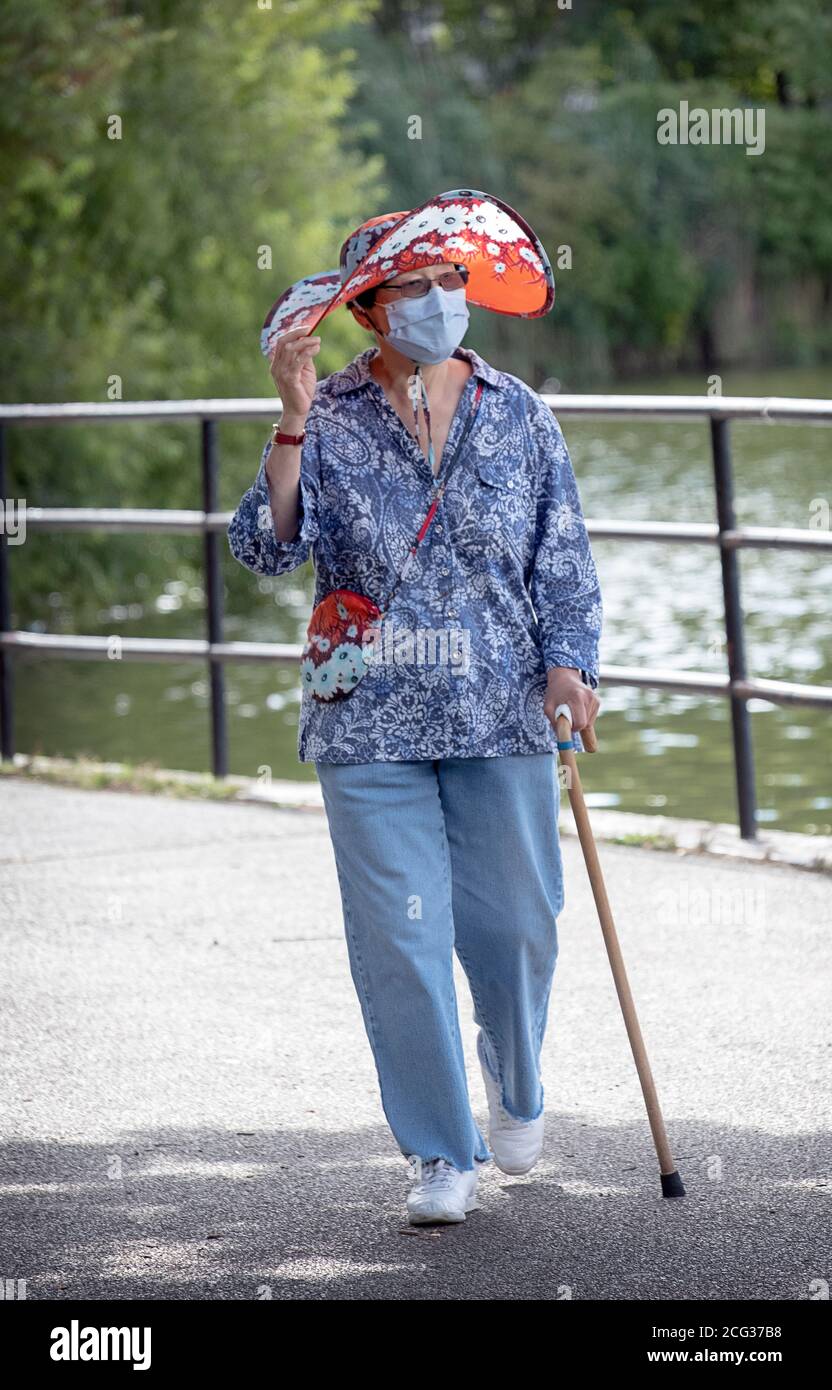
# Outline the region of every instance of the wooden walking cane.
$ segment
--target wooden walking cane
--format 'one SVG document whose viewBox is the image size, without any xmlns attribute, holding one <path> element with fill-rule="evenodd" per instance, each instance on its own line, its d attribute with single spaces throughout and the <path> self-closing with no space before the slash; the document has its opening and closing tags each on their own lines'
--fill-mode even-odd
<svg viewBox="0 0 832 1390">
<path fill-rule="evenodd" d="M 572 717 L 569 705 L 560 704 L 554 713 L 560 761 L 568 771 L 566 779 L 568 795 L 574 816 L 610 964 L 644 1098 L 651 1130 L 659 1162 L 662 1193 L 665 1198 L 684 1197 L 685 1189 L 673 1159 L 619 943 L 581 785 L 572 735 Z M 580 732 L 586 751 L 592 753 L 598 749 L 593 725 Z"/>
</svg>

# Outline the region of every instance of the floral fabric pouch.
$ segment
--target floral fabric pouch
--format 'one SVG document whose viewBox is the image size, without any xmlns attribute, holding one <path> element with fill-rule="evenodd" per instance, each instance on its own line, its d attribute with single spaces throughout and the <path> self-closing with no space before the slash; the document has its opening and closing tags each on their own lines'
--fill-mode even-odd
<svg viewBox="0 0 832 1390">
<path fill-rule="evenodd" d="M 318 701 L 327 702 L 347 698 L 367 670 L 366 645 L 374 640 L 378 632 L 377 624 L 382 612 L 372 600 L 351 590 L 342 588 L 331 591 L 314 609 L 307 631 L 307 640 L 303 650 L 301 669 L 302 686 Z"/>
</svg>

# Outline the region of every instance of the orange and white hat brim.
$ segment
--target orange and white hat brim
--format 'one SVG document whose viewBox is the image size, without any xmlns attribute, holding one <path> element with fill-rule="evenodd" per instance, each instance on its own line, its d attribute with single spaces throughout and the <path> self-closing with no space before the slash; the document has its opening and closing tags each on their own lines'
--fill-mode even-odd
<svg viewBox="0 0 832 1390">
<path fill-rule="evenodd" d="M 555 291 L 553 272 L 545 250 L 529 224 L 502 200 L 476 190 L 458 189 L 438 195 L 413 211 L 376 217 L 358 229 L 342 246 L 341 269 L 317 273 L 293 284 L 272 306 L 261 330 L 261 349 L 268 358 L 277 340 L 294 329 L 303 328 L 310 334 L 330 312 L 367 290 L 407 271 L 443 262 L 466 265 L 469 273 L 465 296 L 469 303 L 506 315 L 533 318 L 546 314 L 553 307 Z M 373 239 L 372 228 L 381 226 L 381 235 Z"/>
</svg>

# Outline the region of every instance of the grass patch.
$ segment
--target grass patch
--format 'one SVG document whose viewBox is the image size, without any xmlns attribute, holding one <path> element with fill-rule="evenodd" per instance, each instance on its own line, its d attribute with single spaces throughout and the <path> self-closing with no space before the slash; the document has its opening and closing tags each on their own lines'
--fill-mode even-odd
<svg viewBox="0 0 832 1390">
<path fill-rule="evenodd" d="M 195 799 L 224 801 L 233 800 L 242 786 L 247 785 L 247 779 L 239 778 L 218 779 L 206 774 L 179 774 L 164 770 L 153 764 L 106 764 L 90 759 L 61 760 L 32 757 L 0 763 L 0 777 L 18 777 L 87 790 L 114 790 L 132 793 L 159 794 L 179 799 Z"/>
<path fill-rule="evenodd" d="M 677 847 L 675 840 L 667 835 L 643 833 L 628 833 L 623 835 L 612 837 L 609 842 L 630 847 L 643 847 L 666 851 L 675 851 Z"/>
</svg>

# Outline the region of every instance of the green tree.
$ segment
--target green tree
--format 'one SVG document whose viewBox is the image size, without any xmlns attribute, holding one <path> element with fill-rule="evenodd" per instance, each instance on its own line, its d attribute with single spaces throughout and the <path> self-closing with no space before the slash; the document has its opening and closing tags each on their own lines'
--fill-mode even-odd
<svg viewBox="0 0 832 1390">
<path fill-rule="evenodd" d="M 271 302 L 292 280 L 337 260 L 337 248 L 377 194 L 383 161 L 354 148 L 345 114 L 356 83 L 353 53 L 328 47 L 333 34 L 355 28 L 371 13 L 371 0 L 298 0 L 291 5 L 229 7 L 218 0 L 144 0 L 124 5 L 98 0 L 12 0 L 4 7 L 0 45 L 5 94 L 0 161 L 5 213 L 0 239 L 5 290 L 2 314 L 3 390 L 5 400 L 105 400 L 116 378 L 126 399 L 269 394 L 273 390 L 257 346 L 260 325 Z M 32 504 L 196 505 L 199 494 L 193 426 L 103 427 L 11 431 L 12 487 Z M 144 546 L 139 540 L 55 537 L 46 562 L 26 557 L 23 612 L 40 607 L 45 591 L 77 590 L 79 578 L 93 597 L 122 592 Z M 329 333 L 321 368 L 331 370 L 360 336 L 344 314 Z M 229 474 L 229 494 L 253 467 L 250 453 Z M 158 573 L 175 561 L 178 546 L 160 546 Z"/>
</svg>

